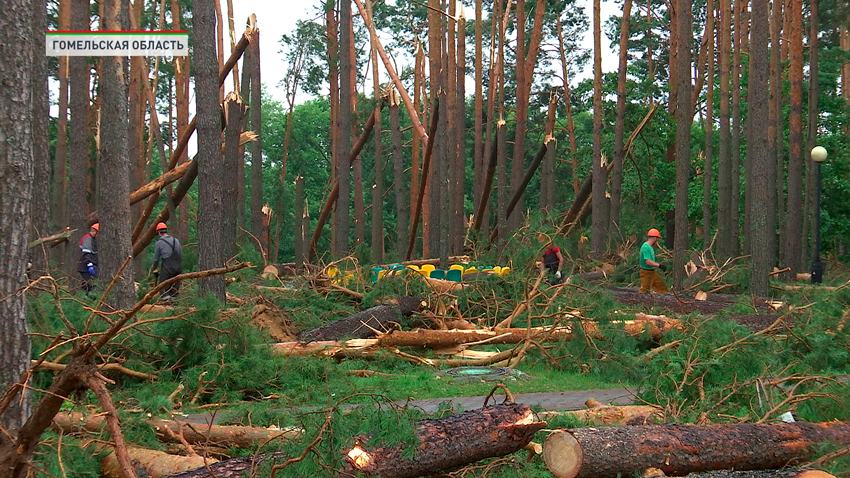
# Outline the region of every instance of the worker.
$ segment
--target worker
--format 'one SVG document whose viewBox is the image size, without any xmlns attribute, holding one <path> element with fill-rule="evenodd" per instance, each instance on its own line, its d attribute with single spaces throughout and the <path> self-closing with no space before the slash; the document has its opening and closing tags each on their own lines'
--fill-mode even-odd
<svg viewBox="0 0 850 478">
<path fill-rule="evenodd" d="M 562 274 L 561 270 L 564 265 L 564 258 L 559 247 L 554 245 L 548 238 L 549 237 L 541 233 L 537 238 L 542 242 L 548 242 L 546 250 L 543 255 L 540 267 L 541 273 L 547 269 L 554 276 L 554 280 L 549 279 L 551 284 L 560 284 L 562 280 Z"/>
<path fill-rule="evenodd" d="M 156 246 L 151 272 L 158 277 L 159 281 L 165 281 L 182 273 L 182 248 L 179 240 L 168 234 L 168 226 L 163 222 L 159 222 L 156 226 L 156 231 L 159 236 Z M 166 301 L 178 295 L 180 286 L 180 282 L 178 281 L 164 289 L 159 300 Z M 157 271 L 157 266 L 161 258 L 162 264 L 161 269 Z"/>
<path fill-rule="evenodd" d="M 649 294 L 651 289 L 657 293 L 667 293 L 668 289 L 664 281 L 657 272 L 657 270 L 666 271 L 666 266 L 656 261 L 656 256 L 653 247 L 661 237 L 660 233 L 657 229 L 653 228 L 647 232 L 647 241 L 641 246 L 639 263 L 640 267 L 640 293 Z"/>
<path fill-rule="evenodd" d="M 96 238 L 99 232 L 99 223 L 95 223 L 90 226 L 89 232 L 82 237 L 79 244 L 81 251 L 81 255 L 77 265 L 77 270 L 81 277 L 83 282 L 82 287 L 86 292 L 91 292 L 93 288 L 93 278 L 97 276 L 98 258 L 98 250 Z"/>
</svg>

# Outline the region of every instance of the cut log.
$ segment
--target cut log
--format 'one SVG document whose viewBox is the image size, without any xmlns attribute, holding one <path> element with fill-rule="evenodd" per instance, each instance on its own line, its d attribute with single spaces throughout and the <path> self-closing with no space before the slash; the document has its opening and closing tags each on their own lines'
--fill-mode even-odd
<svg viewBox="0 0 850 478">
<path fill-rule="evenodd" d="M 216 459 L 197 455 L 191 456 L 172 455 L 161 451 L 134 447 L 128 447 L 128 452 L 133 462 L 137 476 L 156 478 L 188 470 L 193 470 L 219 462 Z M 107 455 L 104 459 L 101 472 L 104 478 L 124 478 L 114 452 Z"/>
<path fill-rule="evenodd" d="M 546 423 L 535 421 L 531 410 L 527 405 L 510 403 L 486 407 L 439 419 L 425 420 L 418 423 L 416 433 L 419 439 L 419 446 L 414 460 L 403 454 L 401 447 L 387 447 L 369 450 L 359 443 L 347 452 L 347 470 L 364 473 L 368 476 L 379 476 L 383 478 L 409 478 L 435 474 L 491 457 L 504 456 L 522 449 L 531 441 L 535 432 L 545 427 Z"/>
<path fill-rule="evenodd" d="M 727 469 L 750 470 L 777 468 L 809 458 L 814 452 L 814 445 L 824 442 L 834 442 L 841 445 L 850 445 L 850 423 L 842 422 L 817 423 L 795 422 L 772 424 L 732 424 L 699 426 L 674 424 L 655 426 L 630 426 L 558 430 L 549 435 L 544 444 L 544 459 L 549 470 L 558 478 L 631 476 L 649 468 L 657 468 L 668 474 L 679 476 L 696 472 Z"/>
<path fill-rule="evenodd" d="M 161 478 L 242 478 L 261 465 L 270 461 L 274 463 L 275 460 L 284 456 L 281 451 L 275 451 L 251 456 L 243 457 L 233 458 L 192 470 L 161 476 Z"/>
<path fill-rule="evenodd" d="M 155 428 L 159 440 L 166 442 L 181 443 L 180 436 L 189 444 L 201 444 L 225 447 L 251 448 L 275 439 L 285 439 L 297 437 L 301 432 L 300 428 L 291 427 L 282 429 L 274 428 L 197 424 L 192 424 L 182 421 L 154 418 L 144 420 Z M 70 413 L 59 413 L 54 417 L 53 426 L 67 433 L 71 433 L 83 431 L 94 433 L 99 433 L 105 425 L 105 418 L 99 415 L 91 416 L 76 412 Z"/>
<path fill-rule="evenodd" d="M 595 425 L 644 425 L 656 423 L 663 417 L 663 408 L 650 405 L 631 405 L 621 406 L 605 405 L 594 399 L 589 399 L 585 404 L 589 409 L 582 410 L 539 412 L 538 416 L 542 418 L 553 416 L 568 416 Z"/>
<path fill-rule="evenodd" d="M 353 315 L 305 332 L 299 335 L 299 339 L 303 342 L 337 340 L 347 337 L 364 338 L 373 337 L 376 331 L 386 331 L 390 322 L 396 322 L 403 316 L 407 316 L 426 307 L 427 303 L 422 297 L 399 296 L 396 301 L 398 303 L 379 305 Z"/>
<path fill-rule="evenodd" d="M 836 476 L 818 469 L 800 468 L 785 468 L 779 469 L 748 471 L 742 471 L 720 470 L 701 473 L 691 473 L 682 478 L 836 478 Z M 661 470 L 653 469 L 647 471 L 641 478 L 659 478 L 668 477 Z"/>
</svg>

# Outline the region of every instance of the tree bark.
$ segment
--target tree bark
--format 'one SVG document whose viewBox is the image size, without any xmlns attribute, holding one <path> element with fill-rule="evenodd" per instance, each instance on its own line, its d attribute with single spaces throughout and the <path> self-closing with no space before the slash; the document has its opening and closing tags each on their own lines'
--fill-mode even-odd
<svg viewBox="0 0 850 478">
<path fill-rule="evenodd" d="M 457 45 L 455 83 L 456 81 L 456 126 L 454 132 L 456 136 L 456 149 L 455 162 L 452 168 L 454 191 L 452 195 L 453 203 L 452 213 L 455 233 L 451 236 L 450 253 L 455 255 L 463 253 L 464 240 L 466 233 L 466 218 L 464 205 L 466 176 L 466 99 L 465 95 L 466 69 L 466 22 L 462 7 L 458 13 L 459 19 L 457 23 Z"/>
<path fill-rule="evenodd" d="M 350 106 L 352 93 L 349 80 L 355 59 L 351 57 L 350 38 L 349 33 L 352 23 L 350 0 L 340 0 L 339 42 L 340 62 L 340 97 L 337 122 L 338 139 L 337 156 L 339 162 L 345 161 L 351 148 L 351 115 Z M 339 197 L 334 218 L 335 246 L 337 257 L 347 256 L 349 249 L 349 215 L 351 187 L 350 182 L 350 166 L 345 164 L 338 164 L 336 170 L 336 179 L 339 185 Z"/>
<path fill-rule="evenodd" d="M 703 194 L 702 247 L 705 251 L 711 243 L 712 237 L 712 185 L 714 154 L 714 104 L 715 82 L 715 7 L 714 0 L 708 0 L 706 8 L 706 27 L 705 27 L 707 47 L 706 88 L 706 97 L 705 136 L 703 175 Z"/>
<path fill-rule="evenodd" d="M 730 227 L 731 234 L 730 251 L 732 255 L 737 255 L 740 249 L 740 227 L 739 223 L 740 195 L 741 145 L 740 139 L 742 130 L 741 125 L 741 84 L 740 80 L 742 68 L 741 55 L 748 37 L 745 33 L 745 23 L 744 19 L 747 9 L 747 0 L 735 0 L 736 4 L 735 21 L 735 47 L 732 68 L 732 125 L 731 146 L 732 150 L 731 161 L 732 172 Z"/>
<path fill-rule="evenodd" d="M 120 273 L 120 277 L 116 278 L 125 259 L 132 254 L 130 215 L 130 205 L 123 199 L 129 196 L 131 167 L 128 152 L 129 125 L 127 62 L 125 57 L 103 57 L 100 81 L 102 99 L 101 108 L 100 174 L 101 182 L 98 192 L 100 204 L 109 205 L 100 213 L 102 224 L 99 234 L 100 250 L 99 276 L 107 281 L 115 280 L 110 294 L 115 309 L 128 309 L 135 303 L 134 268 L 131 262 Z M 108 31 L 120 31 L 128 25 L 128 12 L 120 0 L 111 0 L 105 6 L 105 25 Z"/>
<path fill-rule="evenodd" d="M 850 424 L 843 422 L 818 423 L 796 422 L 775 424 L 692 425 L 630 426 L 558 430 L 549 435 L 544 445 L 544 456 L 548 469 L 559 478 L 630 476 L 650 468 L 657 468 L 668 474 L 681 475 L 693 472 L 728 469 L 747 470 L 778 468 L 810 457 L 814 453 L 813 446 L 828 441 L 847 445 L 850 441 Z"/>
<path fill-rule="evenodd" d="M 593 5 L 594 66 L 593 123 L 593 135 L 594 139 L 591 170 L 594 180 L 592 195 L 593 219 L 591 238 L 591 246 L 595 257 L 600 260 L 605 252 L 606 246 L 605 242 L 608 219 L 604 214 L 607 209 L 604 204 L 606 200 L 606 194 L 607 175 L 603 173 L 604 169 L 601 147 L 602 135 L 602 86 L 601 53 L 601 11 L 600 0 L 594 0 Z"/>
<path fill-rule="evenodd" d="M 385 329 L 388 322 L 397 321 L 400 317 L 409 315 L 419 310 L 426 305 L 422 297 L 413 297 L 401 296 L 397 298 L 396 303 L 379 305 L 353 315 L 304 332 L 299 335 L 299 340 L 304 341 L 338 340 L 344 337 L 368 338 L 374 336 L 374 330 L 380 330 Z"/>
<path fill-rule="evenodd" d="M 428 176 L 431 168 L 430 164 L 433 151 L 433 141 L 428 141 L 426 147 L 425 158 L 424 156 L 421 172 L 421 177 L 419 181 L 419 190 L 414 210 L 414 214 L 410 226 L 409 242 L 405 258 L 408 262 L 411 259 L 417 236 L 418 223 L 422 212 L 424 200 L 425 192 L 428 185 Z M 441 107 L 439 102 L 435 102 L 431 115 L 431 119 L 430 132 L 432 137 L 436 135 L 437 128 L 439 121 Z M 423 244 L 426 240 L 425 233 L 425 227 L 423 221 Z"/>
<path fill-rule="evenodd" d="M 238 207 L 238 184 L 245 179 L 238 176 L 238 164 L 242 159 L 239 153 L 240 148 L 239 141 L 247 107 L 242 101 L 241 97 L 234 92 L 230 92 L 225 99 L 224 106 L 227 120 L 225 131 L 225 149 L 222 167 L 223 179 L 223 203 L 222 220 L 224 228 L 222 235 L 223 239 L 223 258 L 229 258 L 235 256 L 237 250 L 236 239 L 238 230 L 237 217 L 241 212 Z"/>
<path fill-rule="evenodd" d="M 403 454 L 401 447 L 387 447 L 369 450 L 358 445 L 347 454 L 348 470 L 361 472 L 369 476 L 380 476 L 384 478 L 403 478 L 430 475 L 449 469 L 472 463 L 487 458 L 507 455 L 521 449 L 531 441 L 535 432 L 545 427 L 546 423 L 535 421 L 529 406 L 512 403 L 506 403 L 482 408 L 439 419 L 423 420 L 417 423 L 416 432 L 419 442 L 416 459 L 412 460 Z"/>
<path fill-rule="evenodd" d="M 308 243 L 306 242 L 307 238 L 308 230 L 304 228 L 304 223 L 303 219 L 307 211 L 305 200 L 305 182 L 303 176 L 298 175 L 295 180 L 295 210 L 294 219 L 295 225 L 293 238 L 295 254 L 295 262 L 298 266 L 302 266 L 308 262 L 307 251 Z"/>
<path fill-rule="evenodd" d="M 219 462 L 214 458 L 197 455 L 189 456 L 173 455 L 162 451 L 135 447 L 129 447 L 127 451 L 132 463 L 131 467 L 137 476 L 155 476 L 159 477 L 188 470 L 202 469 L 206 470 L 206 466 Z M 126 478 L 122 473 L 122 468 L 113 452 L 104 457 L 101 473 L 104 478 Z"/>
<path fill-rule="evenodd" d="M 70 97 L 69 104 L 71 117 L 69 130 L 70 138 L 69 158 L 68 162 L 69 176 L 66 204 L 68 225 L 78 231 L 70 240 L 65 262 L 67 273 L 76 280 L 78 276 L 76 266 L 80 251 L 76 246 L 88 229 L 85 219 L 86 209 L 86 175 L 90 155 L 91 139 L 88 123 L 89 89 L 90 72 L 86 57 L 69 57 L 69 66 Z M 71 0 L 71 31 L 89 31 L 89 0 Z"/>
<path fill-rule="evenodd" d="M 25 294 L 16 292 L 26 285 L 27 248 L 34 177 L 33 115 L 42 111 L 34 108 L 32 89 L 35 74 L 38 70 L 33 64 L 35 56 L 43 57 L 43 51 L 33 51 L 37 36 L 43 37 L 43 31 L 34 31 L 33 9 L 44 10 L 45 4 L 28 0 L 13 0 L 5 4 L 3 12 L 5 28 L 0 31 L 0 64 L 3 80 L 0 84 L 0 166 L 4 174 L 0 174 L 0 187 L 5 193 L 0 196 L 0 233 L 6 242 L 0 254 L 4 266 L 0 270 L 0 295 L 6 299 L 0 302 L 0 334 L 3 338 L 3 345 L 0 349 L 0 390 L 5 391 L 20 380 L 28 369 L 31 345 L 27 320 Z M 17 430 L 23 426 L 30 413 L 30 392 L 18 384 L 14 396 L 24 395 L 11 401 L 8 408 L 0 410 L 0 427 L 6 430 Z M 0 448 L 9 443 L 6 432 L 0 435 Z M 4 464 L 4 459 L 0 456 L 0 470 Z"/>
<path fill-rule="evenodd" d="M 731 92 L 730 86 L 731 38 L 731 0 L 720 0 L 721 29 L 719 58 L 720 62 L 720 73 L 719 77 L 720 87 L 719 111 L 720 115 L 719 130 L 718 189 L 718 206 L 717 217 L 718 239 L 716 249 L 719 259 L 724 260 L 732 257 L 731 238 L 732 233 L 731 212 L 732 203 L 731 198 L 732 193 L 731 150 L 730 108 Z"/>
<path fill-rule="evenodd" d="M 775 163 L 764 146 L 768 141 L 768 86 L 769 62 L 768 53 L 769 19 L 768 0 L 752 0 L 752 33 L 750 49 L 747 140 L 748 148 L 748 167 L 751 171 L 750 177 L 752 184 L 748 184 L 751 207 L 750 226 L 752 253 L 752 262 L 750 282 L 750 289 L 752 293 L 763 296 L 767 295 L 769 287 L 768 274 L 773 264 L 773 256 L 775 236 L 774 184 L 775 178 Z"/>
<path fill-rule="evenodd" d="M 371 244 L 372 262 L 377 263 L 383 262 L 384 247 L 383 212 L 384 175 L 382 153 L 381 116 L 381 111 L 383 102 L 380 84 L 380 76 L 376 41 L 378 37 L 371 37 L 372 45 L 371 59 L 373 75 L 373 91 L 375 124 L 374 133 L 374 166 L 375 182 L 372 188 Z M 374 30 L 371 3 L 367 3 L 366 10 L 368 15 L 366 21 Z"/>
<path fill-rule="evenodd" d="M 480 202 L 483 198 L 482 194 L 487 165 L 484 156 L 485 148 L 483 130 L 483 28 L 483 11 L 482 0 L 475 0 L 475 14 L 474 37 L 475 47 L 474 70 L 474 85 L 475 83 L 473 114 L 474 121 L 473 174 L 473 198 L 476 215 L 475 222 L 479 222 L 478 215 Z"/>
<path fill-rule="evenodd" d="M 618 78 L 617 87 L 617 107 L 615 127 L 615 136 L 612 179 L 611 184 L 611 205 L 610 224 L 611 230 L 617 230 L 619 226 L 623 173 L 624 151 L 623 145 L 624 141 L 625 116 L 627 96 L 626 89 L 626 79 L 628 63 L 628 42 L 630 35 L 630 19 L 632 4 L 632 0 L 625 0 L 620 25 Z"/>
<path fill-rule="evenodd" d="M 400 121 L 399 100 L 397 91 L 393 89 L 390 95 L 390 105 L 389 109 L 391 126 L 391 134 L 393 145 L 393 159 L 394 185 L 397 225 L 397 254 L 399 258 L 403 257 L 408 241 L 409 218 L 408 213 L 409 206 L 407 200 L 406 187 L 408 183 L 405 178 L 404 169 L 403 142 Z"/>
<path fill-rule="evenodd" d="M 676 180 L 675 223 L 673 272 L 675 288 L 681 289 L 684 276 L 684 265 L 689 242 L 688 215 L 689 182 L 691 155 L 691 130 L 693 119 L 693 110 L 690 104 L 692 89 L 691 71 L 692 63 L 691 59 L 692 27 L 692 0 L 679 0 L 676 18 L 678 25 L 676 31 L 679 47 L 676 53 L 677 82 L 676 133 Z"/>
<path fill-rule="evenodd" d="M 802 248 L 803 214 L 803 188 L 802 115 L 803 51 L 802 24 L 803 9 L 801 0 L 790 0 L 787 14 L 790 24 L 789 38 L 790 46 L 790 54 L 789 77 L 790 89 L 788 142 L 789 156 L 787 179 L 787 202 L 784 265 L 790 268 L 789 277 L 792 277 L 803 268 Z"/>
<path fill-rule="evenodd" d="M 785 240 L 784 236 L 785 222 L 785 171 L 784 148 L 784 117 L 783 100 L 784 90 L 783 86 L 784 70 L 782 63 L 783 50 L 782 41 L 783 16 L 784 0 L 773 1 L 771 27 L 771 53 L 770 92 L 771 96 L 770 107 L 773 114 L 770 120 L 774 134 L 770 145 L 772 157 L 774 158 L 776 175 L 775 190 L 776 229 L 777 263 L 784 264 L 785 252 Z"/>
<path fill-rule="evenodd" d="M 66 213 L 66 206 L 68 146 L 68 98 L 69 76 L 69 57 L 63 56 L 58 58 L 59 68 L 57 73 L 59 87 L 57 128 L 55 152 L 52 174 L 52 229 L 63 227 L 67 224 Z M 71 0 L 60 0 L 59 7 L 58 27 L 60 31 L 70 31 Z M 64 250 L 56 254 L 56 261 L 60 266 L 60 271 L 65 261 Z"/>
<path fill-rule="evenodd" d="M 223 266 L 225 260 L 223 253 L 224 241 L 223 232 L 222 175 L 223 177 L 220 143 L 221 128 L 221 114 L 218 98 L 218 65 L 215 49 L 215 0 L 193 0 L 193 20 L 196 70 L 195 77 L 195 90 L 197 109 L 197 127 L 198 155 L 204 159 L 198 165 L 199 195 L 198 235 L 199 239 L 199 269 L 210 269 Z M 211 294 L 221 302 L 225 303 L 225 284 L 224 277 L 219 275 L 199 281 L 200 294 Z"/>
<path fill-rule="evenodd" d="M 50 178 L 51 160 L 49 152 L 49 98 L 47 74 L 47 56 L 35 53 L 44 49 L 46 38 L 39 33 L 46 30 L 46 4 L 42 1 L 33 1 L 32 19 L 33 43 L 33 69 L 30 77 L 31 83 L 33 113 L 31 117 L 32 125 L 34 184 L 32 195 L 30 240 L 36 239 L 48 233 L 50 229 Z M 31 275 L 40 275 L 48 271 L 48 254 L 44 248 L 33 251 Z"/>
<path fill-rule="evenodd" d="M 260 72 L 260 33 L 257 29 L 251 38 L 249 47 L 251 51 L 250 62 L 245 66 L 251 70 L 251 93 L 250 104 L 251 128 L 258 136 L 257 140 L 252 143 L 251 154 L 251 227 L 252 233 L 259 238 L 264 251 L 269 252 L 269 243 L 264 240 L 265 236 L 262 224 L 263 192 L 263 179 L 262 170 L 263 166 L 262 151 L 262 86 Z"/>
<path fill-rule="evenodd" d="M 818 226 L 815 214 L 816 203 L 819 199 L 816 190 L 818 181 L 815 162 L 811 160 L 811 151 L 818 143 L 819 107 L 819 52 L 818 37 L 819 33 L 818 0 L 810 0 L 809 4 L 810 18 L 809 47 L 809 79 L 807 140 L 804 155 L 806 167 L 806 202 L 805 209 L 806 213 L 804 219 L 810 227 L 803 227 L 801 242 L 803 249 L 801 253 L 801 259 L 808 256 L 806 245 L 807 232 L 812 231 L 812 240 L 814 241 L 814 232 Z"/>
<path fill-rule="evenodd" d="M 178 138 L 182 138 L 189 127 L 189 110 L 190 56 L 181 57 L 173 57 L 174 72 L 176 113 L 176 134 Z M 183 204 L 180 208 L 175 237 L 184 242 L 188 242 L 188 204 Z M 181 10 L 179 0 L 171 0 L 171 10 L 172 26 L 174 30 L 181 30 Z M 188 151 L 184 149 L 177 159 L 177 164 L 182 164 L 188 161 Z"/>
</svg>

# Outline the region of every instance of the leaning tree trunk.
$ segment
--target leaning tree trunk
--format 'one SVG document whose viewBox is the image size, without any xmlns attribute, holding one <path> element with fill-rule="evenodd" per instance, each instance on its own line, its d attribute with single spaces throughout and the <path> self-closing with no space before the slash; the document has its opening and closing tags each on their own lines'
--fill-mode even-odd
<svg viewBox="0 0 850 478">
<path fill-rule="evenodd" d="M 750 470 L 777 468 L 809 458 L 815 452 L 814 448 L 818 443 L 834 442 L 845 446 L 850 443 L 850 424 L 843 422 L 816 423 L 796 422 L 797 423 L 711 425 L 705 426 L 673 424 L 658 426 L 628 426 L 558 430 L 549 435 L 544 445 L 544 458 L 550 471 L 558 478 L 590 477 L 601 478 L 633 475 L 649 468 L 657 468 L 668 474 L 679 476 L 694 472 L 725 469 Z"/>
<path fill-rule="evenodd" d="M 0 349 L 0 391 L 4 391 L 23 377 L 29 366 L 30 342 L 24 294 L 15 293 L 25 286 L 31 203 L 33 192 L 33 135 L 31 118 L 34 113 L 31 91 L 34 55 L 43 55 L 43 51 L 33 52 L 34 36 L 44 34 L 33 30 L 33 8 L 45 8 L 30 0 L 13 0 L 5 3 L 3 12 L 5 25 L 0 34 L 0 64 L 3 80 L 0 84 L 0 167 L 4 173 L 0 175 L 0 187 L 4 193 L 0 195 L 0 232 L 6 242 L 0 254 L 3 266 L 0 270 L 0 294 L 5 300 L 0 301 L 0 334 L 3 338 L 3 345 Z M 20 388 L 16 391 L 23 394 L 23 400 L 13 399 L 5 411 L 0 407 L 0 427 L 7 430 L 16 430 L 22 426 L 30 413 L 30 394 Z M 8 444 L 7 433 L 1 433 L 0 444 Z M 4 457 L 0 456 L 0 466 L 6 464 Z"/>
<path fill-rule="evenodd" d="M 347 453 L 347 466 L 350 471 L 362 472 L 369 476 L 379 476 L 383 478 L 409 478 L 430 475 L 488 458 L 507 455 L 521 449 L 531 441 L 535 432 L 543 428 L 547 423 L 534 420 L 531 409 L 526 405 L 507 403 L 473 410 L 444 418 L 419 421 L 416 431 L 419 444 L 415 460 L 411 460 L 399 447 L 385 447 L 372 450 L 364 449 L 363 445 L 357 445 Z"/>
<path fill-rule="evenodd" d="M 198 157 L 203 159 L 198 164 L 199 194 L 198 234 L 199 238 L 199 268 L 203 270 L 221 267 L 224 263 L 223 248 L 222 161 L 220 144 L 221 124 L 220 107 L 218 101 L 218 63 L 215 50 L 215 0 L 194 0 L 194 37 L 196 70 L 195 81 L 197 112 L 197 125 Z M 199 281 L 200 292 L 212 294 L 223 303 L 225 302 L 225 276 L 217 275 Z"/>
</svg>

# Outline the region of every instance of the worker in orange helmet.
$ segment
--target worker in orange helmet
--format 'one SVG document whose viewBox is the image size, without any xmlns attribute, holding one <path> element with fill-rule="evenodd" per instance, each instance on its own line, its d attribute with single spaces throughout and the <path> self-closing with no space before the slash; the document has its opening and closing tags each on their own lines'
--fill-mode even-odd
<svg viewBox="0 0 850 478">
<path fill-rule="evenodd" d="M 156 246 L 151 272 L 157 276 L 160 281 L 165 281 L 182 273 L 182 249 L 180 241 L 176 238 L 168 234 L 168 226 L 163 222 L 159 222 L 156 226 L 156 231 L 159 236 Z M 166 301 L 178 295 L 180 286 L 180 282 L 178 281 L 163 290 L 160 300 Z M 162 259 L 162 269 L 157 272 L 157 266 Z"/>
<path fill-rule="evenodd" d="M 661 237 L 660 233 L 657 229 L 653 228 L 647 232 L 647 241 L 641 246 L 639 263 L 640 267 L 640 293 L 649 294 L 651 289 L 657 293 L 667 293 L 668 289 L 664 281 L 657 272 L 657 268 L 666 272 L 666 266 L 656 261 L 656 256 L 653 247 Z"/>
<path fill-rule="evenodd" d="M 97 276 L 98 258 L 98 248 L 96 238 L 99 232 L 99 223 L 95 223 L 90 226 L 89 232 L 82 237 L 79 244 L 81 251 L 81 255 L 77 265 L 77 271 L 80 275 L 83 281 L 82 288 L 87 292 L 92 291 L 93 287 L 92 279 Z"/>
</svg>

